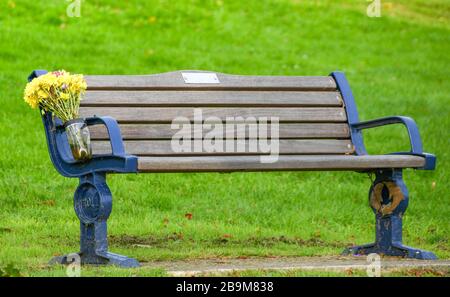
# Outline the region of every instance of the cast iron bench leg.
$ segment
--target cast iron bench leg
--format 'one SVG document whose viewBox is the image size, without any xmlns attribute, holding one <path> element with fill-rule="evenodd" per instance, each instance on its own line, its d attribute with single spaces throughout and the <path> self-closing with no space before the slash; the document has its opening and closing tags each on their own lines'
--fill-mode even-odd
<svg viewBox="0 0 450 297">
<path fill-rule="evenodd" d="M 78 254 L 81 260 L 81 264 L 89 264 L 100 265 L 109 264 L 124 267 L 139 267 L 139 262 L 135 259 L 108 252 L 107 231 L 107 220 L 110 214 L 112 207 L 112 196 L 106 181 L 105 174 L 94 173 L 80 178 L 80 182 L 74 196 L 74 207 L 77 215 L 80 221 L 80 251 Z M 67 259 L 74 259 L 69 255 L 52 258 L 51 263 L 69 264 L 72 262 Z"/>
<path fill-rule="evenodd" d="M 356 255 L 367 255 L 371 253 L 376 253 L 391 256 L 400 256 L 409 258 L 424 259 L 437 259 L 437 257 L 431 252 L 409 247 L 402 244 L 402 218 L 407 208 L 409 199 L 407 188 L 403 181 L 401 169 L 388 169 L 384 170 L 380 170 L 376 172 L 376 178 L 371 187 L 369 193 L 369 203 L 375 214 L 376 220 L 376 238 L 374 243 L 351 247 L 344 250 L 343 255 L 351 254 Z"/>
</svg>

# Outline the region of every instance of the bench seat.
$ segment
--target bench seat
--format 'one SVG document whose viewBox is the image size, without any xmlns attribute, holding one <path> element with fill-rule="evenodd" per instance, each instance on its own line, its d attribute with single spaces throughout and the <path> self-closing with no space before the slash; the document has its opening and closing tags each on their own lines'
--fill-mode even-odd
<svg viewBox="0 0 450 297">
<path fill-rule="evenodd" d="M 425 158 L 421 156 L 407 155 L 367 155 L 363 156 L 345 155 L 281 155 L 276 163 L 263 163 L 259 162 L 260 156 L 200 156 L 178 157 L 138 157 L 138 172 L 222 172 L 245 171 L 276 171 L 315 170 L 345 170 L 360 171 L 393 167 L 398 168 L 422 168 L 425 164 Z"/>
</svg>

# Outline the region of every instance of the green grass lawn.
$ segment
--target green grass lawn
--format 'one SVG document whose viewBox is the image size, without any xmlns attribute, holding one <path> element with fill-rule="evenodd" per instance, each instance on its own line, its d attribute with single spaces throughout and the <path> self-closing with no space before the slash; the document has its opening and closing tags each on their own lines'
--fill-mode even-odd
<svg viewBox="0 0 450 297">
<path fill-rule="evenodd" d="M 287 75 L 326 75 L 335 70 L 345 71 L 350 82 L 363 120 L 392 115 L 409 115 L 418 123 L 426 151 L 437 154 L 438 163 L 436 172 L 405 170 L 405 181 L 410 191 L 410 205 L 404 219 L 404 244 L 434 251 L 441 258 L 450 258 L 449 217 L 450 137 L 450 3 L 445 0 L 421 1 L 417 0 L 383 1 L 382 18 L 369 18 L 366 14 L 367 1 L 236 0 L 160 1 L 83 1 L 80 18 L 69 18 L 66 14 L 67 1 L 47 1 L 6 0 L 0 2 L 0 267 L 11 264 L 23 275 L 66 275 L 62 267 L 48 267 L 46 263 L 52 256 L 78 250 L 79 223 L 73 210 L 72 199 L 78 180 L 62 178 L 50 163 L 39 113 L 29 108 L 22 99 L 26 78 L 33 69 L 62 69 L 83 74 L 148 74 L 183 69 L 199 69 L 238 74 Z M 374 217 L 366 199 L 371 180 L 365 175 L 349 172 L 288 173 L 178 174 L 116 175 L 108 178 L 114 199 L 114 208 L 109 221 L 110 250 L 145 260 L 217 257 L 338 255 L 346 245 L 374 241 Z M 402 127 L 387 127 L 364 133 L 366 145 L 371 153 L 385 153 L 408 149 L 407 133 Z M 116 268 L 88 268 L 85 275 L 134 275 L 136 271 Z M 164 275 L 163 270 L 139 269 L 139 275 Z M 192 219 L 186 219 L 185 213 L 192 213 Z"/>
</svg>

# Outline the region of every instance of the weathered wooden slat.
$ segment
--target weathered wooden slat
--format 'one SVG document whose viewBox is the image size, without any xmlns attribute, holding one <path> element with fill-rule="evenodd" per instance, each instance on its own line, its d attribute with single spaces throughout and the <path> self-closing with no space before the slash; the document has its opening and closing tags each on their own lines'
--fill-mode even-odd
<svg viewBox="0 0 450 297">
<path fill-rule="evenodd" d="M 179 152 L 175 149 L 170 140 L 163 140 L 159 141 L 124 141 L 125 149 L 127 154 L 138 155 L 219 155 L 254 154 L 262 154 L 257 140 L 253 141 L 255 149 L 251 149 L 250 141 L 244 141 L 243 148 L 239 153 L 237 141 L 233 141 L 233 151 L 228 150 L 224 141 L 221 147 L 223 151 L 221 152 L 214 151 L 208 152 L 201 140 L 197 141 L 200 151 L 195 151 L 194 146 L 196 141 L 191 141 L 189 147 L 189 151 Z M 335 140 L 323 139 L 303 140 L 279 140 L 279 154 L 349 154 L 354 152 L 353 147 L 350 140 Z M 94 154 L 108 154 L 111 150 L 109 141 L 93 141 L 92 144 Z M 271 153 L 266 151 L 266 154 Z"/>
<path fill-rule="evenodd" d="M 220 83 L 212 84 L 199 83 L 187 84 L 183 78 L 183 73 L 190 73 L 194 72 L 199 73 L 212 73 L 214 72 L 186 70 L 159 74 L 147 75 L 89 75 L 85 76 L 89 90 L 149 90 L 198 89 L 221 90 L 229 89 L 240 90 L 336 90 L 336 82 L 329 76 L 258 76 L 232 75 L 216 73 Z"/>
<path fill-rule="evenodd" d="M 364 170 L 380 168 L 418 168 L 424 166 L 425 159 L 419 156 L 395 155 L 376 155 L 372 156 L 334 155 L 280 155 L 277 162 L 271 163 L 261 163 L 260 156 L 203 156 L 181 157 L 139 157 L 138 162 L 138 171 L 143 172 L 222 172 L 245 171 L 271 171 L 320 170 Z"/>
<path fill-rule="evenodd" d="M 183 106 L 209 107 L 218 106 L 266 106 L 295 107 L 314 106 L 318 107 L 323 106 L 342 106 L 342 99 L 339 92 L 302 92 L 250 91 L 88 91 L 84 99 L 81 103 L 82 106 L 142 106 L 140 107 Z"/>
<path fill-rule="evenodd" d="M 178 129 L 171 129 L 171 124 L 120 124 L 121 133 L 124 140 L 135 140 L 139 139 L 143 140 L 148 139 L 171 139 L 176 134 L 181 136 L 186 139 L 191 138 L 203 138 L 211 130 L 204 127 L 199 129 L 196 125 L 191 125 L 190 132 Z M 319 123 L 311 124 L 279 124 L 279 139 L 306 138 L 349 138 L 349 129 L 347 124 L 337 123 L 333 124 Z M 236 125 L 236 129 L 230 132 L 224 128 L 223 137 L 228 139 L 235 138 L 239 135 L 245 135 L 246 138 L 255 138 L 258 134 L 258 130 L 256 127 L 247 125 L 244 126 Z M 91 134 L 91 139 L 96 140 L 104 140 L 109 139 L 105 126 L 98 125 L 89 127 Z M 267 130 L 269 138 L 271 135 L 270 126 Z"/>
<path fill-rule="evenodd" d="M 258 118 L 265 117 L 269 119 L 276 116 L 280 122 L 346 122 L 346 114 L 344 108 L 312 108 L 308 107 L 300 108 L 264 108 L 256 107 L 254 108 L 206 108 L 196 109 L 199 114 L 201 110 L 203 120 L 210 117 L 215 117 L 221 121 L 225 121 L 229 117 L 235 118 L 240 117 L 245 119 L 249 117 L 253 117 Z M 179 107 L 175 108 L 163 107 L 135 107 L 131 108 L 109 107 L 80 107 L 80 114 L 82 117 L 101 116 L 110 116 L 121 122 L 162 123 L 170 123 L 176 118 L 182 117 L 193 121 L 195 108 L 189 108 Z M 210 123 L 217 122 L 211 118 Z"/>
</svg>

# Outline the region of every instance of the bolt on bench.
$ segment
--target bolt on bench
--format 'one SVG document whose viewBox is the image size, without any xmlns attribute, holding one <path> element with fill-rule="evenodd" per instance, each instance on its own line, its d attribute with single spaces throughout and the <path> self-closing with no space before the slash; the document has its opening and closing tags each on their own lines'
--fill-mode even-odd
<svg viewBox="0 0 450 297">
<path fill-rule="evenodd" d="M 73 160 L 61 121 L 48 114 L 42 116 L 51 160 L 60 174 L 67 177 L 78 177 L 80 182 L 74 196 L 74 208 L 81 223 L 80 256 L 83 264 L 111 264 L 127 267 L 139 266 L 137 260 L 108 252 L 107 221 L 112 208 L 112 196 L 106 181 L 106 174 L 117 173 L 199 172 L 345 170 L 374 173 L 375 179 L 369 190 L 369 203 L 375 214 L 376 222 L 376 237 L 374 243 L 347 248 L 343 254 L 364 254 L 375 253 L 421 259 L 436 259 L 435 255 L 431 252 L 404 246 L 402 242 L 402 217 L 408 205 L 408 192 L 402 178 L 402 168 L 434 170 L 436 156 L 423 152 L 418 127 L 411 118 L 399 116 L 388 117 L 360 123 L 352 92 L 343 73 L 334 71 L 330 76 L 244 76 L 201 71 L 179 71 L 167 73 L 137 76 L 117 75 L 85 76 L 89 88 L 79 110 L 90 126 L 94 153 L 93 159 L 86 163 L 80 163 Z M 224 123 L 228 117 L 276 117 L 279 121 L 279 156 L 275 162 L 261 162 L 261 151 L 222 152 L 212 151 L 174 152 L 170 144 L 176 132 L 171 125 L 175 117 L 183 117 L 189 121 L 194 121 L 195 109 L 201 109 L 203 115 Z M 404 125 L 408 131 L 411 147 L 410 152 L 399 152 L 386 155 L 368 155 L 363 144 L 362 130 L 397 123 Z M 53 258 L 54 263 L 69 263 L 67 256 Z M 29 80 L 47 72 L 42 70 L 36 70 L 29 76 Z M 194 138 L 205 138 L 205 131 L 194 132 Z M 250 135 L 250 125 L 245 130 Z"/>
</svg>

